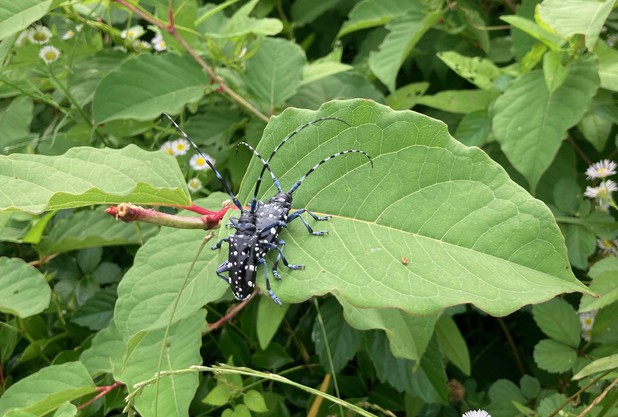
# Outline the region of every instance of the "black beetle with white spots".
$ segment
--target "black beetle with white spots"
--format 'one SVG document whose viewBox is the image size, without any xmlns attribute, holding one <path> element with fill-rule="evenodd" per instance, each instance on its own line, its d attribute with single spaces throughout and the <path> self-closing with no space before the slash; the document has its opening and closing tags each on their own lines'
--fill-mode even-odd
<svg viewBox="0 0 618 417">
<path fill-rule="evenodd" d="M 279 181 L 269 166 L 269 162 L 282 145 L 304 129 L 316 123 L 327 120 L 334 120 L 351 126 L 341 119 L 330 117 L 319 118 L 299 127 L 287 136 L 275 147 L 268 160 L 264 160 L 257 151 L 245 142 L 238 144 L 248 147 L 262 162 L 263 168 L 257 180 L 254 193 L 249 210 L 244 209 L 227 185 L 221 175 L 204 155 L 197 146 L 168 115 L 166 115 L 205 160 L 223 186 L 225 190 L 241 213 L 238 219 L 230 218 L 230 226 L 236 230 L 234 234 L 220 240 L 212 249 L 220 249 L 223 243 L 227 241 L 229 250 L 228 257 L 216 270 L 217 275 L 229 284 L 236 299 L 244 300 L 251 296 L 255 288 L 257 269 L 259 265 L 264 265 L 265 280 L 268 294 L 276 304 L 283 304 L 271 288 L 265 256 L 272 250 L 278 251 L 272 269 L 273 276 L 277 279 L 282 279 L 277 269 L 280 261 L 291 270 L 305 269 L 303 265 L 289 264 L 283 253 L 284 241 L 278 237 L 282 229 L 299 217 L 311 235 L 322 236 L 328 233 L 327 231 L 314 231 L 302 214 L 307 213 L 316 221 L 327 221 L 331 216 L 319 216 L 304 208 L 289 214 L 292 207 L 292 195 L 309 175 L 324 163 L 334 158 L 351 153 L 358 153 L 366 156 L 373 167 L 371 157 L 363 151 L 352 149 L 336 153 L 318 162 L 286 192 L 282 189 Z M 265 202 L 256 200 L 263 175 L 268 169 L 278 193 Z M 226 271 L 228 276 L 223 275 Z"/>
</svg>

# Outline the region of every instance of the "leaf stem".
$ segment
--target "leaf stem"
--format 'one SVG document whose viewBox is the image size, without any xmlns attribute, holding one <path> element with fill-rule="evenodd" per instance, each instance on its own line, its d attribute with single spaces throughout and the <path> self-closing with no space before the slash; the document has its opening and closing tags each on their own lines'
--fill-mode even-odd
<svg viewBox="0 0 618 417">
<path fill-rule="evenodd" d="M 209 323 L 208 326 L 209 332 L 216 330 L 239 313 L 248 303 L 255 295 L 259 289 L 256 288 L 252 294 L 245 300 L 235 306 L 227 313 L 217 321 L 213 323 Z"/>
<path fill-rule="evenodd" d="M 516 345 L 506 324 L 502 318 L 498 316 L 497 320 L 501 328 L 507 339 L 507 341 L 512 352 L 515 360 L 516 365 L 521 375 L 525 375 L 525 369 Z"/>
<path fill-rule="evenodd" d="M 546 417 L 552 417 L 558 414 L 565 407 L 589 388 L 594 385 L 608 374 L 614 370 L 611 369 L 599 375 L 597 378 L 592 379 L 586 386 L 582 387 L 576 392 L 569 397 L 568 397 L 566 401 Z"/>
<path fill-rule="evenodd" d="M 187 283 L 199 256 L 208 241 L 210 241 L 214 236 L 214 232 L 210 231 L 202 240 L 197 252 L 183 281 L 180 289 L 172 304 L 168 322 L 166 326 L 159 356 L 155 386 L 154 411 L 155 417 L 158 415 L 159 385 L 160 376 L 162 372 L 161 370 L 163 362 L 164 354 L 168 347 L 169 332 L 170 332 L 173 322 L 174 316 L 176 312 L 182 293 L 186 287 Z"/>
<path fill-rule="evenodd" d="M 577 417 L 582 417 L 590 411 L 590 410 L 601 402 L 611 389 L 613 389 L 617 384 L 618 386 L 618 378 L 616 378 L 613 382 L 606 387 L 601 394 L 594 399 Z"/>
<path fill-rule="evenodd" d="M 114 389 L 116 388 L 125 385 L 121 382 L 115 382 L 114 384 L 106 386 L 97 387 L 96 390 L 98 393 L 96 396 L 77 407 L 78 410 L 82 410 L 96 401 L 106 395 Z"/>
<path fill-rule="evenodd" d="M 117 206 L 110 206 L 104 211 L 119 220 L 126 222 L 140 221 L 170 227 L 186 229 L 200 229 L 209 230 L 217 227 L 229 207 L 227 207 L 218 212 L 214 212 L 204 209 L 199 210 L 207 213 L 199 217 L 193 217 L 183 216 L 165 213 L 135 205 L 127 203 L 123 203 Z M 197 212 L 196 206 L 192 205 L 190 208 Z"/>
</svg>

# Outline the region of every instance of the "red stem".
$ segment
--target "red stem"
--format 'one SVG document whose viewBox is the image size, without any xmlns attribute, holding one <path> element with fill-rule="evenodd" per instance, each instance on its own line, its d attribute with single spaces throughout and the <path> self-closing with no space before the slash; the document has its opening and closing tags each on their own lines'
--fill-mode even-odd
<svg viewBox="0 0 618 417">
<path fill-rule="evenodd" d="M 124 385 L 123 383 L 119 382 L 115 382 L 114 384 L 107 386 L 97 387 L 95 391 L 99 392 L 96 396 L 84 403 L 77 407 L 79 411 L 85 408 L 96 401 L 104 396 L 116 388 Z"/>
<path fill-rule="evenodd" d="M 164 226 L 188 229 L 203 229 L 208 230 L 217 227 L 227 211 L 232 207 L 228 206 L 218 212 L 214 212 L 204 209 L 208 213 L 199 217 L 192 217 L 163 213 L 156 210 L 126 203 L 122 203 L 117 206 L 110 206 L 104 211 L 119 220 L 126 222 L 140 221 Z M 194 206 L 192 211 L 198 211 Z"/>
<path fill-rule="evenodd" d="M 203 208 L 192 203 L 190 206 L 179 206 L 180 209 L 183 209 L 191 211 L 202 215 L 206 215 L 211 216 L 217 214 L 218 212 L 213 211 Z"/>
<path fill-rule="evenodd" d="M 250 297 L 238 304 L 234 307 L 220 319 L 214 323 L 208 324 L 209 330 L 211 332 L 217 329 L 222 326 L 228 321 L 237 315 L 247 304 L 255 295 L 259 289 L 256 288 Z"/>
</svg>

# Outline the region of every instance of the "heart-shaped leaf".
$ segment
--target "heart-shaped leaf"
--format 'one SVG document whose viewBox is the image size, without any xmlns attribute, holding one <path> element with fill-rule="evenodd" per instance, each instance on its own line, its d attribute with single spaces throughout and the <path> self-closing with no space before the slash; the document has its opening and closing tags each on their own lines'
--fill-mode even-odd
<svg viewBox="0 0 618 417">
<path fill-rule="evenodd" d="M 497 99 L 493 111 L 493 131 L 503 151 L 515 168 L 525 176 L 533 189 L 535 189 L 541 176 L 554 160 L 562 141 L 567 135 L 567 130 L 577 124 L 588 108 L 600 82 L 597 76 L 597 62 L 590 57 L 573 62 L 568 68 L 566 79 L 556 90 L 550 92 L 547 88 L 542 70 L 538 70 L 525 74 L 511 84 L 505 93 Z"/>
<path fill-rule="evenodd" d="M 281 148 L 270 164 L 286 190 L 320 160 L 336 152 L 352 148 L 364 150 L 373 157 L 373 170 L 365 156 L 350 154 L 333 159 L 309 176 L 294 195 L 294 206 L 334 216 L 330 221 L 317 223 L 308 217 L 315 230 L 330 230 L 328 236 L 311 236 L 298 219 L 281 233 L 288 261 L 307 266 L 303 271 L 288 271 L 281 266 L 282 280 L 272 282 L 273 289 L 284 303 L 300 302 L 312 296 L 332 292 L 355 308 L 397 308 L 416 315 L 429 315 L 452 305 L 470 303 L 493 315 L 505 315 L 527 304 L 543 302 L 562 292 L 588 291 L 570 272 L 564 240 L 548 208 L 511 180 L 503 169 L 478 148 L 468 148 L 451 138 L 444 124 L 414 112 L 396 111 L 367 100 L 328 102 L 318 111 L 291 109 L 272 119 L 257 150 L 267 157 L 281 139 L 302 124 L 320 117 L 339 117 L 353 127 L 331 120 L 313 125 L 302 131 Z M 173 310 L 175 320 L 191 315 L 204 304 L 219 299 L 228 290 L 225 282 L 215 275 L 216 267 L 227 257 L 227 244 L 216 255 L 207 248 L 201 253 L 191 275 L 187 274 L 205 232 L 189 230 L 165 230 L 144 245 L 118 289 L 119 298 L 115 313 L 116 324 L 123 335 L 166 326 Z M 253 159 L 238 196 L 242 202 L 248 203 L 262 163 Z M 259 195 L 264 200 L 276 193 L 269 178 Z M 225 195 L 208 198 L 207 208 L 217 209 Z M 208 246 L 233 232 L 223 226 Z M 258 283 L 264 289 L 261 266 L 258 273 Z M 177 309 L 172 307 L 182 289 Z"/>
<path fill-rule="evenodd" d="M 526 304 L 542 302 L 562 292 L 588 291 L 571 273 L 563 238 L 548 208 L 511 180 L 503 169 L 479 149 L 465 147 L 449 136 L 445 124 L 409 111 L 398 112 L 366 100 L 328 102 L 318 112 L 290 109 L 270 122 L 257 150 L 267 156 L 284 136 L 302 124 L 320 117 L 337 117 L 352 125 L 351 129 L 335 121 L 325 121 L 304 130 L 281 148 L 270 164 L 285 188 L 289 187 L 321 159 L 336 152 L 352 148 L 366 151 L 373 159 L 373 170 L 365 157 L 353 153 L 330 161 L 308 178 L 294 195 L 294 206 L 334 216 L 331 221 L 313 225 L 316 230 L 330 230 L 329 236 L 310 236 L 300 222 L 294 222 L 280 236 L 287 242 L 286 255 L 291 263 L 305 264 L 306 270 L 284 273 L 283 281 L 273 283 L 273 289 L 284 302 L 296 302 L 330 292 L 339 294 L 355 307 L 370 308 L 396 307 L 415 314 L 430 314 L 451 305 L 471 302 L 488 313 L 498 315 L 508 314 Z M 240 190 L 240 200 L 246 202 L 262 164 L 254 159 Z M 274 194 L 276 190 L 271 184 L 259 194 L 263 199 Z"/>
</svg>

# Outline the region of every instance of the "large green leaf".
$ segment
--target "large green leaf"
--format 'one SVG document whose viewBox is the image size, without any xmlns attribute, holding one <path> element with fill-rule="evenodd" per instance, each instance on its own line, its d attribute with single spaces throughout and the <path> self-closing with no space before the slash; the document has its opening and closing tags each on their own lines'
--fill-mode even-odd
<svg viewBox="0 0 618 417">
<path fill-rule="evenodd" d="M 29 25 L 38 20 L 46 14 L 52 2 L 51 0 L 21 0 L 16 2 L 9 1 L 5 1 L 0 8 L 0 40 L 1 40 L 21 30 L 26 29 Z"/>
<path fill-rule="evenodd" d="M 431 314 L 449 305 L 471 303 L 492 314 L 507 314 L 527 304 L 542 302 L 561 292 L 587 291 L 570 270 L 563 238 L 546 206 L 509 179 L 504 170 L 477 148 L 467 148 L 450 137 L 444 124 L 409 111 L 399 112 L 366 100 L 328 102 L 318 111 L 288 110 L 269 123 L 258 149 L 262 155 L 268 155 L 281 138 L 303 123 L 325 116 L 339 117 L 353 126 L 347 130 L 342 123 L 327 121 L 304 130 L 278 152 L 270 165 L 287 188 L 319 160 L 335 152 L 351 148 L 363 149 L 373 157 L 374 169 L 362 156 L 350 155 L 329 162 L 307 179 L 294 195 L 294 207 L 334 215 L 330 222 L 319 224 L 318 230 L 330 230 L 329 235 L 322 237 L 310 236 L 301 223 L 293 222 L 281 236 L 287 241 L 286 255 L 290 262 L 305 264 L 306 270 L 285 273 L 282 282 L 273 282 L 273 289 L 284 302 L 295 302 L 329 292 L 339 294 L 355 307 L 372 308 L 396 307 L 417 314 Z M 246 200 L 262 165 L 254 160 L 240 189 L 241 200 Z M 261 198 L 274 195 L 273 185 L 262 189 Z M 401 262 L 404 257 L 409 258 L 409 266 Z M 222 230 L 221 236 L 230 232 Z"/>
<path fill-rule="evenodd" d="M 7 156 L 0 156 L 0 182 L 2 186 L 0 193 L 0 210 L 19 210 L 32 213 L 39 213 L 49 210 L 78 207 L 96 204 L 115 204 L 123 202 L 150 205 L 190 205 L 190 199 L 184 178 L 175 160 L 162 152 L 148 152 L 132 145 L 119 150 L 82 147 L 72 148 L 62 156 L 53 156 L 14 154 Z"/>
<path fill-rule="evenodd" d="M 15 258 L 0 257 L 0 311 L 15 315 L 24 318 L 40 313 L 48 307 L 51 297 L 51 290 L 44 277 L 38 270 L 31 266 L 21 259 Z"/>
<path fill-rule="evenodd" d="M 296 44 L 286 40 L 267 38 L 263 42 L 258 51 L 246 64 L 246 85 L 256 99 L 270 111 L 295 94 L 302 81 L 303 73 L 303 68 L 306 62 L 304 51 Z"/>
<path fill-rule="evenodd" d="M 561 86 L 551 93 L 547 89 L 542 71 L 538 70 L 525 74 L 511 84 L 505 93 L 497 99 L 493 111 L 493 131 L 503 151 L 515 168 L 525 176 L 533 189 L 535 189 L 540 177 L 551 164 L 569 128 L 577 124 L 588 108 L 599 85 L 596 60 L 589 57 L 573 62 L 569 67 L 567 77 Z"/>
<path fill-rule="evenodd" d="M 419 3 L 414 9 L 411 9 L 404 14 L 397 17 L 387 24 L 386 28 L 390 31 L 380 46 L 378 51 L 371 53 L 369 59 L 369 67 L 379 80 L 386 85 L 391 92 L 395 91 L 396 87 L 395 83 L 397 74 L 401 66 L 412 50 L 412 49 L 421 38 L 442 16 L 441 12 L 426 13 L 424 9 Z"/>
<path fill-rule="evenodd" d="M 596 1 L 586 0 L 571 0 L 567 1 L 559 0 L 545 0 L 539 5 L 538 12 L 539 16 L 561 36 L 567 38 L 575 34 L 580 34 L 584 35 L 586 47 L 590 50 L 593 49 L 606 20 L 614 6 L 615 0 Z"/>
<path fill-rule="evenodd" d="M 314 225 L 317 230 L 330 230 L 328 236 L 310 236 L 300 221 L 292 222 L 280 235 L 287 243 L 286 256 L 290 262 L 304 264 L 306 270 L 289 272 L 281 266 L 282 280 L 271 282 L 275 292 L 285 303 L 300 302 L 314 295 L 334 293 L 356 308 L 398 308 L 412 314 L 429 315 L 451 305 L 472 303 L 488 313 L 499 315 L 507 314 L 527 304 L 543 302 L 562 292 L 586 291 L 586 287 L 574 278 L 570 270 L 564 240 L 548 208 L 510 180 L 504 170 L 479 149 L 466 147 L 450 137 L 444 124 L 414 112 L 396 111 L 367 100 L 329 102 L 318 111 L 291 109 L 272 119 L 259 145 L 260 154 L 267 155 L 282 138 L 302 124 L 320 117 L 335 116 L 351 124 L 351 128 L 334 121 L 327 121 L 311 126 L 294 137 L 272 160 L 272 168 L 287 188 L 321 159 L 338 151 L 353 148 L 365 150 L 374 158 L 373 170 L 364 157 L 353 154 L 329 161 L 308 178 L 295 194 L 294 207 L 334 215 L 330 221 Z M 191 315 L 204 304 L 219 299 L 227 291 L 227 284 L 215 275 L 215 268 L 227 257 L 227 244 L 223 246 L 216 257 L 209 248 L 217 238 L 208 243 L 185 284 L 185 278 L 205 232 L 186 230 L 164 230 L 139 251 L 134 264 L 119 286 L 115 319 L 121 334 L 131 335 L 143 330 L 163 327 L 168 323 L 174 301 L 182 289 L 174 320 Z M 250 191 L 262 165 L 253 159 L 239 194 L 242 202 L 248 202 Z M 225 196 L 220 194 L 207 201 L 206 207 L 217 209 Z M 275 193 L 269 180 L 259 194 L 263 199 Z M 231 230 L 221 227 L 218 238 L 229 236 Z M 257 284 L 264 286 L 260 267 Z"/>
<path fill-rule="evenodd" d="M 95 92 L 93 102 L 93 113 L 95 122 L 99 124 L 119 119 L 151 120 L 157 118 L 163 112 L 178 114 L 185 104 L 195 102 L 203 96 L 205 88 L 208 84 L 208 79 L 202 69 L 194 60 L 187 56 L 180 56 L 173 54 L 154 55 L 148 54 L 141 54 L 124 62 L 106 76 L 100 83 Z"/>
<path fill-rule="evenodd" d="M 0 415 L 13 408 L 21 408 L 25 411 L 41 416 L 48 414 L 66 402 L 73 400 L 95 392 L 96 388 L 85 367 L 79 362 L 71 362 L 58 365 L 50 365 L 27 377 L 17 382 L 6 391 L 0 399 Z"/>
</svg>

